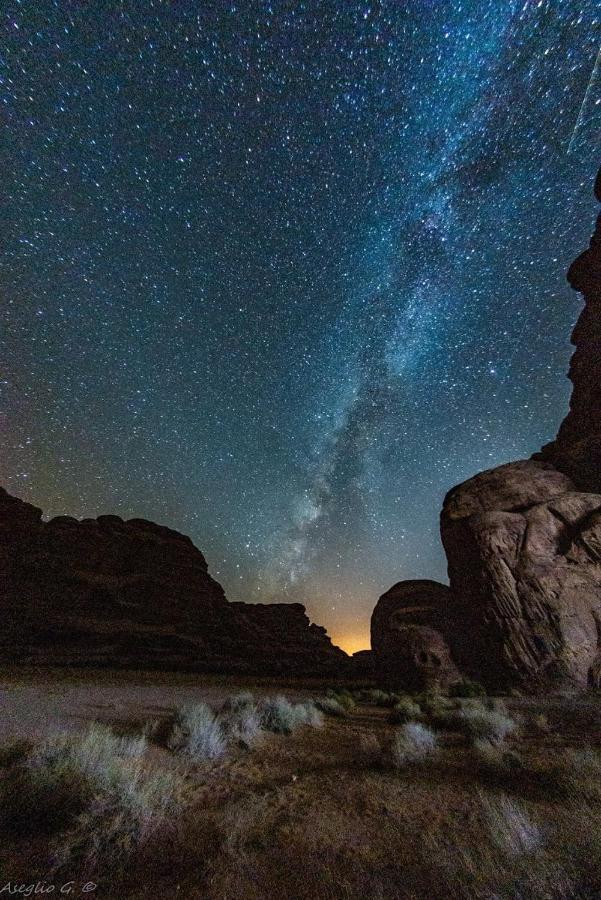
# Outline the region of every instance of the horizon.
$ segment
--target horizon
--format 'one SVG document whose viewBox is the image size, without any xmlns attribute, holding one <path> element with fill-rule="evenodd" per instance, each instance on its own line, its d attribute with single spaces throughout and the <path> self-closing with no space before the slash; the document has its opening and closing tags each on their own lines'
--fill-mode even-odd
<svg viewBox="0 0 601 900">
<path fill-rule="evenodd" d="M 332 4 L 322 19 L 318 3 L 275 9 L 264 2 L 199 11 L 191 5 L 150 9 L 138 20 L 132 3 L 107 18 L 92 10 L 16 8 L 7 15 L 3 89 L 10 139 L 5 167 L 7 236 L 2 251 L 6 372 L 2 386 L 5 450 L 0 482 L 9 492 L 53 515 L 144 517 L 190 536 L 230 601 L 299 602 L 347 653 L 369 648 L 369 618 L 377 598 L 400 579 L 448 579 L 437 523 L 445 492 L 481 470 L 529 456 L 554 437 L 569 404 L 569 336 L 582 304 L 564 280 L 569 263 L 588 243 L 595 217 L 590 188 L 598 165 L 599 84 L 590 78 L 597 56 L 598 4 L 475 2 Z"/>
</svg>

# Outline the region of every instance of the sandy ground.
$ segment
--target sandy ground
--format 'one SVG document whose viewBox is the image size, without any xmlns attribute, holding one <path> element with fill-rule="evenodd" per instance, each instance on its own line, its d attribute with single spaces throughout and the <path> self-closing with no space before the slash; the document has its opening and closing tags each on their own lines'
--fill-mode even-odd
<svg viewBox="0 0 601 900">
<path fill-rule="evenodd" d="M 56 730 L 75 731 L 86 727 L 90 722 L 97 721 L 114 727 L 142 723 L 164 716 L 183 705 L 202 701 L 217 705 L 234 692 L 248 689 L 258 696 L 282 692 L 292 699 L 301 698 L 312 693 L 306 688 L 285 682 L 188 674 L 94 670 L 4 669 L 0 671 L 0 741 L 16 736 L 38 738 Z"/>
</svg>

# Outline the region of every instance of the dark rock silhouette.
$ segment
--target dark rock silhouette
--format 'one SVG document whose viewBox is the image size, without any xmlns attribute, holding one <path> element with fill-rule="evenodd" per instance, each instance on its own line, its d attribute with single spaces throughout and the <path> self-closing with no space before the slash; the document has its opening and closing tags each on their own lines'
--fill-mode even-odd
<svg viewBox="0 0 601 900">
<path fill-rule="evenodd" d="M 379 679 L 386 680 L 392 671 L 404 672 L 407 686 L 420 680 L 420 653 L 446 646 L 463 673 L 485 682 L 490 688 L 505 690 L 515 687 L 528 691 L 579 689 L 601 685 L 601 215 L 589 247 L 571 266 L 567 276 L 572 287 L 584 295 L 585 305 L 571 337 L 576 349 L 568 372 L 573 385 L 570 409 L 555 440 L 530 460 L 514 462 L 479 474 L 451 490 L 445 499 L 441 516 L 441 534 L 448 561 L 450 589 L 432 588 L 432 601 L 408 613 L 404 597 L 420 599 L 419 582 L 401 582 L 379 600 L 372 619 L 372 643 Z M 601 203 L 601 169 L 594 190 Z M 410 621 L 410 628 L 397 626 L 400 621 Z"/>
<path fill-rule="evenodd" d="M 443 634 L 449 631 L 448 615 L 451 607 L 450 601 L 451 593 L 449 587 L 430 580 L 414 580 L 397 583 L 379 598 L 371 619 L 371 644 L 375 659 L 375 673 L 379 682 L 391 686 L 400 686 L 416 691 L 445 688 L 459 679 L 459 674 L 451 656 L 448 644 Z"/>
<path fill-rule="evenodd" d="M 80 521 L 64 515 L 44 523 L 41 510 L 0 490 L 0 657 L 5 661 L 34 664 L 114 666 L 263 674 L 308 675 L 335 674 L 351 661 L 342 650 L 333 646 L 324 629 L 310 623 L 301 604 L 258 605 L 228 602 L 220 585 L 208 573 L 206 560 L 190 539 L 175 531 L 141 519 L 124 520 L 108 515 Z"/>
<path fill-rule="evenodd" d="M 375 655 L 372 650 L 360 650 L 352 654 L 351 661 L 351 670 L 353 677 L 371 680 L 375 677 Z"/>
<path fill-rule="evenodd" d="M 576 259 L 568 271 L 568 280 L 573 288 L 583 295 L 585 304 L 572 334 L 572 342 L 576 348 L 570 363 L 569 377 L 573 384 L 569 413 L 562 423 L 555 441 L 544 448 L 540 456 L 553 462 L 556 467 L 569 475 L 580 490 L 601 493 L 601 215 L 599 215 L 589 248 Z M 595 193 L 601 203 L 601 169 L 595 182 Z"/>
<path fill-rule="evenodd" d="M 569 284 L 584 295 L 585 305 L 571 338 L 576 347 L 568 374 L 574 385 L 569 410 L 555 441 L 528 461 L 512 463 L 483 473 L 448 492 L 441 517 L 441 533 L 447 557 L 456 621 L 462 624 L 451 637 L 454 658 L 469 673 L 495 688 L 517 687 L 533 691 L 598 686 L 601 678 L 601 216 L 589 247 L 569 268 Z M 601 202 L 601 171 L 594 186 Z"/>
</svg>

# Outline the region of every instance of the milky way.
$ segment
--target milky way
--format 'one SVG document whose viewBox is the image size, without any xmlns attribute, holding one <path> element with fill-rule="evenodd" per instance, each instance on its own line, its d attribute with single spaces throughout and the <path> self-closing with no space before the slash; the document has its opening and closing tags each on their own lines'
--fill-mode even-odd
<svg viewBox="0 0 601 900">
<path fill-rule="evenodd" d="M 529 455 L 553 436 L 568 403 L 569 334 L 580 307 L 563 280 L 568 264 L 587 242 L 595 212 L 590 190 L 601 147 L 601 83 L 592 75 L 601 39 L 599 2 L 509 0 L 376 2 L 125 2 L 106 4 L 9 2 L 0 56 L 3 121 L 2 192 L 2 484 L 53 514 L 145 516 L 191 534 L 232 600 L 297 600 L 347 648 L 366 647 L 370 612 L 378 595 L 398 579 L 420 576 L 446 578 L 437 518 L 444 492 L 476 471 Z"/>
</svg>

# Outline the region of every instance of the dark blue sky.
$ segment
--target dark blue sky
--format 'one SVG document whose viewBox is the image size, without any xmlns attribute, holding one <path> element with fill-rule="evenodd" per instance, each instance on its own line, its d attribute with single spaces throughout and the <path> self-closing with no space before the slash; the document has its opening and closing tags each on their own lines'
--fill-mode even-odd
<svg viewBox="0 0 601 900">
<path fill-rule="evenodd" d="M 601 40 L 600 3 L 553 0 L 411 0 L 407 2 L 131 2 L 91 4 L 40 1 L 8 3 L 0 59 L 3 122 L 1 287 L 3 324 L 1 406 L 4 446 L 1 480 L 10 491 L 43 507 L 48 514 L 147 516 L 192 535 L 231 599 L 300 599 L 346 648 L 366 646 L 370 613 L 378 595 L 394 581 L 411 576 L 446 577 L 437 521 L 443 495 L 451 486 L 481 469 L 529 455 L 552 437 L 568 405 L 568 337 L 580 305 L 564 283 L 566 267 L 588 240 L 595 212 L 590 186 L 600 158 L 601 84 L 594 78 L 571 150 L 567 152 Z"/>
</svg>

